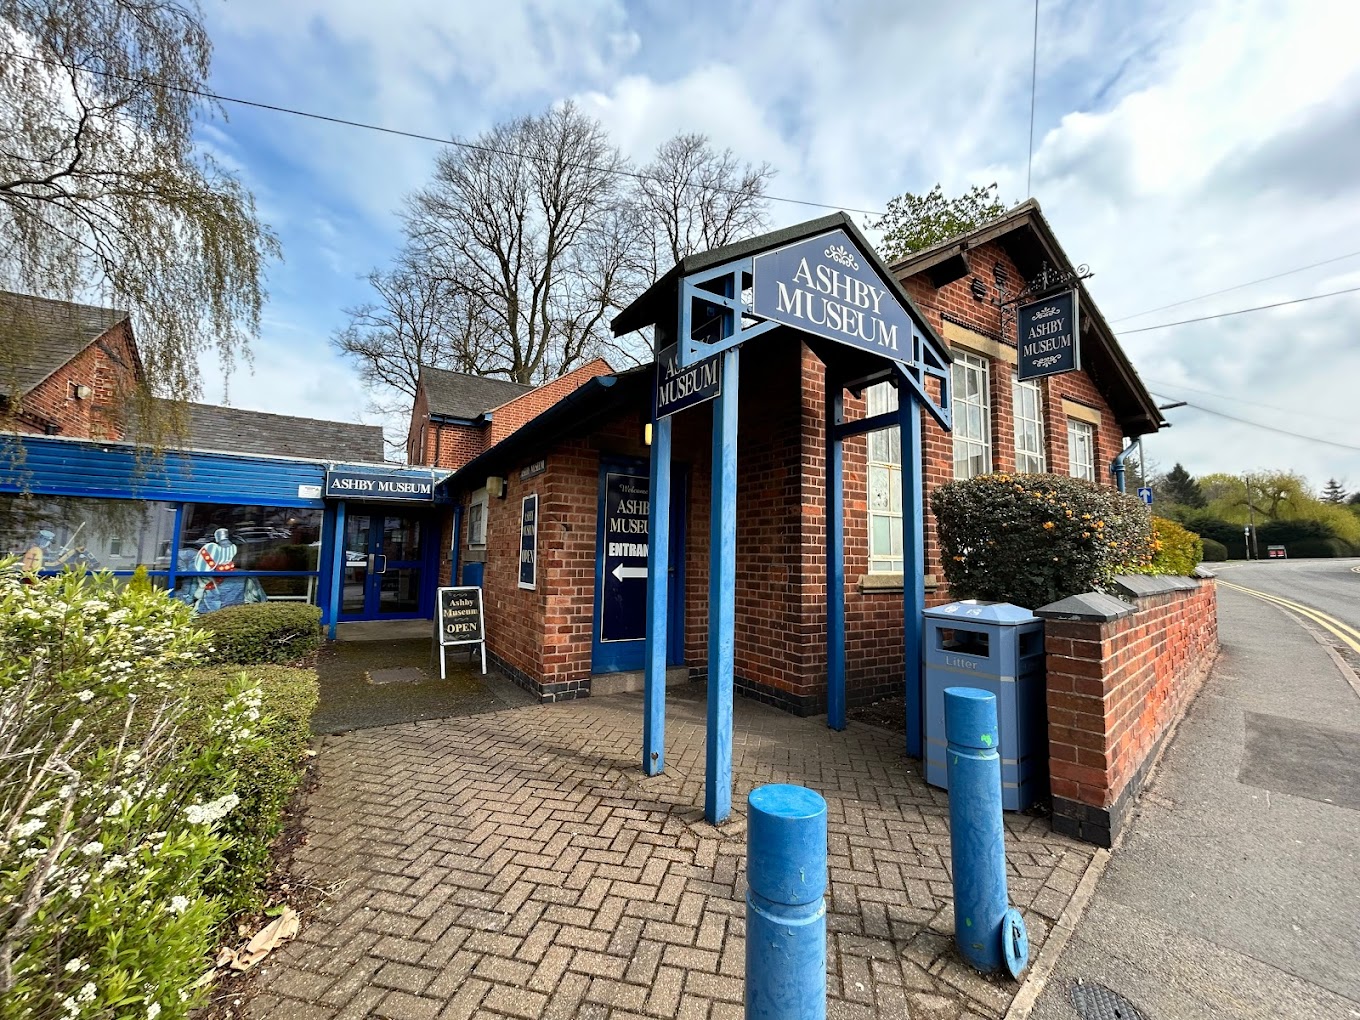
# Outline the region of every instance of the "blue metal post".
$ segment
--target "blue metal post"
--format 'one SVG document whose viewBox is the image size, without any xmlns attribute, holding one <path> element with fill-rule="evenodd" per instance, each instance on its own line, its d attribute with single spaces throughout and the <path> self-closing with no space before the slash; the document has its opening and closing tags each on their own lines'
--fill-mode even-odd
<svg viewBox="0 0 1360 1020">
<path fill-rule="evenodd" d="M 667 663 L 668 583 L 669 573 L 671 481 L 671 417 L 654 420 L 651 443 L 646 621 L 644 664 L 643 772 L 650 777 L 664 772 L 666 667 Z"/>
<path fill-rule="evenodd" d="M 956 944 L 965 961 L 982 972 L 996 972 L 1003 966 L 1003 927 L 1008 905 L 996 702 L 993 694 L 974 688 L 954 687 L 944 690 L 945 723 Z"/>
<path fill-rule="evenodd" d="M 750 1020 L 824 1020 L 826 1013 L 826 913 L 824 896 L 827 885 L 827 810 L 824 798 L 816 792 L 800 786 L 779 784 L 758 787 L 749 794 L 747 879 L 745 1017 Z"/>
<path fill-rule="evenodd" d="M 336 638 L 338 622 L 342 604 L 342 593 L 346 567 L 346 503 L 342 500 L 337 503 L 335 514 L 335 526 L 333 538 L 333 560 L 330 591 L 328 634 L 330 641 Z"/>
<path fill-rule="evenodd" d="M 836 429 L 843 419 L 844 388 L 828 369 L 825 375 L 826 405 L 826 568 L 827 590 L 827 725 L 834 730 L 843 730 L 846 726 L 844 539 L 844 483 L 842 439 Z"/>
<path fill-rule="evenodd" d="M 925 600 L 924 510 L 922 476 L 921 408 L 914 390 L 900 385 L 898 393 L 898 420 L 900 447 L 904 568 L 903 579 L 905 704 L 907 754 L 918 759 L 923 757 L 923 715 L 924 695 L 923 672 L 923 636 Z"/>
<path fill-rule="evenodd" d="M 714 825 L 728 818 L 731 808 L 732 707 L 734 674 L 735 593 L 735 558 L 739 348 L 723 352 L 723 382 L 721 395 L 713 402 L 713 429 L 708 644 L 708 680 L 705 789 L 705 819 Z"/>
</svg>

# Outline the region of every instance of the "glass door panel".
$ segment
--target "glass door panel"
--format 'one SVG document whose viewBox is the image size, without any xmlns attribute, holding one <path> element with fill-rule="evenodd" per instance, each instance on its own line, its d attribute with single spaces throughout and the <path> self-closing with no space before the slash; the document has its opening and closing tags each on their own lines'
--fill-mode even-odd
<svg viewBox="0 0 1360 1020">
<path fill-rule="evenodd" d="M 379 615 L 414 614 L 418 612 L 420 599 L 420 571 L 416 568 L 402 567 L 398 568 L 390 567 L 380 576 L 379 599 Z"/>
<path fill-rule="evenodd" d="M 371 516 L 364 514 L 352 514 L 347 517 L 345 527 L 345 562 L 341 612 L 343 616 L 363 617 L 369 615 L 365 612 L 368 598 L 370 554 Z"/>
</svg>

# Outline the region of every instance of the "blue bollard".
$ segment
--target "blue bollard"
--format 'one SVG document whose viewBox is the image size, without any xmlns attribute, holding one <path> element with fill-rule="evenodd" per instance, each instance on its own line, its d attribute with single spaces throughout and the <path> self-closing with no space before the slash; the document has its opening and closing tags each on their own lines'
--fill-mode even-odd
<svg viewBox="0 0 1360 1020">
<path fill-rule="evenodd" d="M 965 961 L 980 971 L 991 973 L 1005 967 L 1016 978 L 1027 961 L 1028 943 L 1018 911 L 1008 910 L 998 726 L 995 696 L 975 688 L 952 687 L 944 690 L 944 699 L 956 944 Z"/>
<path fill-rule="evenodd" d="M 827 807 L 822 795 L 798 785 L 774 784 L 757 788 L 749 794 L 747 874 L 745 1014 L 748 1020 L 822 1020 L 826 1017 L 826 913 L 824 896 L 827 885 Z"/>
</svg>

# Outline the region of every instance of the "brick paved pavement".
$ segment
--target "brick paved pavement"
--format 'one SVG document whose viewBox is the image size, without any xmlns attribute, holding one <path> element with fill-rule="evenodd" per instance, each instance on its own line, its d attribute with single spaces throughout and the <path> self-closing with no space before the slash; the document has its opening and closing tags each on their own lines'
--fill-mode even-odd
<svg viewBox="0 0 1360 1020">
<path fill-rule="evenodd" d="M 249 1015 L 300 1018 L 376 1016 L 400 1020 L 671 1017 L 716 1020 L 743 1015 L 745 796 L 753 786 L 776 781 L 804 783 L 825 795 L 829 809 L 830 889 L 828 905 L 831 1017 L 1000 1017 L 1017 986 L 986 981 L 959 963 L 952 953 L 947 808 L 943 794 L 926 786 L 889 732 L 856 723 L 843 733 L 739 698 L 735 711 L 733 820 L 717 829 L 701 820 L 705 710 L 701 686 L 669 692 L 667 775 L 647 780 L 638 769 L 642 699 L 632 694 L 395 726 L 324 738 L 318 759 L 320 784 L 307 808 L 308 843 L 295 856 L 299 879 L 337 890 L 296 942 L 272 956 L 255 982 Z M 1091 858 L 1091 849 L 1051 832 L 1045 820 L 1007 816 L 1011 898 L 1024 910 L 1036 953 Z"/>
</svg>

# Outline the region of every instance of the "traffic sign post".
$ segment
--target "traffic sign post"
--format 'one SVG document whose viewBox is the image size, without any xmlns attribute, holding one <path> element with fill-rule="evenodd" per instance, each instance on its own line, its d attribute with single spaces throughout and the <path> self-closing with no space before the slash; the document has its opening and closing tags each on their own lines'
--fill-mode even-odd
<svg viewBox="0 0 1360 1020">
<path fill-rule="evenodd" d="M 1154 501 L 1153 490 L 1149 487 L 1140 487 L 1138 490 L 1138 496 L 1140 500 L 1150 507 L 1152 506 Z"/>
</svg>

